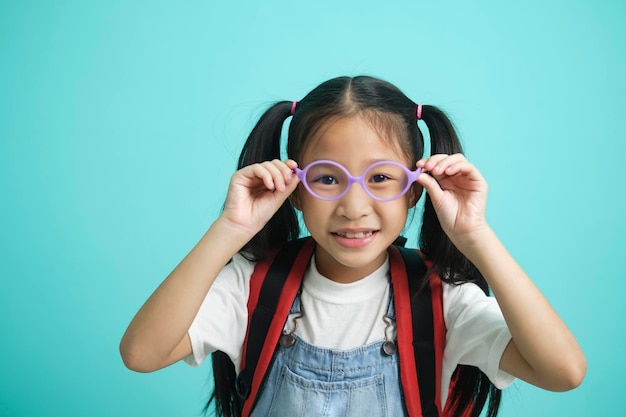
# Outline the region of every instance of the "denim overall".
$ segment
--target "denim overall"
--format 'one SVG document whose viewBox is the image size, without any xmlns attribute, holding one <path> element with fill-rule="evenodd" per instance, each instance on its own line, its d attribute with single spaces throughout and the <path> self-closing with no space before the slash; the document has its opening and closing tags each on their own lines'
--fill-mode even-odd
<svg viewBox="0 0 626 417">
<path fill-rule="evenodd" d="M 403 402 L 399 373 L 398 354 L 392 351 L 390 355 L 383 352 L 384 334 L 380 341 L 349 350 L 337 350 L 316 347 L 300 339 L 296 334 L 291 334 L 293 345 L 286 347 L 278 345 L 269 373 L 250 417 L 284 416 L 295 417 L 314 416 L 339 417 L 391 416 L 396 417 L 406 415 Z M 395 313 L 393 305 L 393 292 L 390 288 L 390 295 L 387 310 L 387 318 L 395 321 Z M 300 314 L 300 295 L 298 293 L 291 308 L 290 314 Z"/>
</svg>

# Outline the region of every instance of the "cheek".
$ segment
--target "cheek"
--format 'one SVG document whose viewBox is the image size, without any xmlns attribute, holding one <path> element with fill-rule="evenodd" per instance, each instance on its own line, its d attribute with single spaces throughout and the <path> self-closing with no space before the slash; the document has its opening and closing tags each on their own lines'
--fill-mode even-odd
<svg viewBox="0 0 626 417">
<path fill-rule="evenodd" d="M 315 210 L 316 204 L 320 201 L 314 197 L 308 192 L 303 183 L 299 183 L 294 192 L 289 197 L 293 206 L 298 210 L 302 212 Z"/>
<path fill-rule="evenodd" d="M 307 222 L 319 222 L 321 218 L 327 217 L 329 214 L 329 205 L 324 203 L 312 196 L 303 187 L 297 196 L 298 205 L 296 208 L 301 211 L 303 219 Z"/>
</svg>

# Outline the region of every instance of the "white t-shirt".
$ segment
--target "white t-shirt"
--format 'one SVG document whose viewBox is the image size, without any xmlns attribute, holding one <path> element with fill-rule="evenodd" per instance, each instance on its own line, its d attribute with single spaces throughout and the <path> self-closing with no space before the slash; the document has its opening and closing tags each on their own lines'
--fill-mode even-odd
<svg viewBox="0 0 626 417">
<path fill-rule="evenodd" d="M 321 347 L 343 350 L 351 349 L 384 339 L 386 330 L 389 337 L 395 339 L 395 325 L 388 329 L 383 317 L 387 311 L 390 287 L 388 259 L 380 268 L 361 280 L 347 284 L 339 284 L 324 277 L 316 270 L 314 255 L 304 277 L 301 299 L 303 316 L 297 320 L 296 334 L 308 343 Z M 497 387 L 502 389 L 511 384 L 515 378 L 499 369 L 500 358 L 509 341 L 511 336 L 495 298 L 486 296 L 479 287 L 471 283 L 455 286 L 443 283 L 443 307 L 444 319 L 447 329 L 441 376 L 441 402 L 445 406 L 451 377 L 458 364 L 475 366 L 482 370 Z M 242 344 L 245 337 L 248 317 L 247 306 L 250 277 L 256 264 L 238 254 L 221 272 L 211 288 L 189 330 L 193 353 L 184 361 L 193 366 L 199 366 L 208 354 L 220 349 L 227 354 L 235 364 L 236 372 L 240 370 Z M 285 326 L 288 331 L 294 328 L 294 319 L 291 315 Z"/>
</svg>

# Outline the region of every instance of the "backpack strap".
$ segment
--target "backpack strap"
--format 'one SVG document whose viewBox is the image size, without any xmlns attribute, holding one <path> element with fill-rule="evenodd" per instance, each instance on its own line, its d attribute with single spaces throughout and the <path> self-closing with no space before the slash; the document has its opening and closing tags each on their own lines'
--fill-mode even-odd
<svg viewBox="0 0 626 417">
<path fill-rule="evenodd" d="M 398 337 L 398 349 L 400 364 L 400 377 L 403 389 L 405 406 L 409 416 L 437 417 L 441 414 L 440 392 L 442 359 L 445 340 L 445 324 L 443 318 L 442 287 L 440 278 L 434 274 L 428 277 L 428 282 L 424 284 L 423 279 L 430 264 L 415 250 L 392 246 L 389 251 L 393 289 L 396 306 L 396 321 Z"/>
<path fill-rule="evenodd" d="M 423 277 L 431 263 L 423 259 L 418 251 L 391 246 L 389 250 L 392 283 L 398 334 L 398 349 L 401 380 L 406 410 L 411 417 L 435 417 L 440 415 L 440 374 L 446 333 L 443 312 L 441 279 L 433 273 L 429 278 L 428 284 L 423 285 Z M 310 238 L 302 238 L 285 244 L 270 261 L 257 263 L 250 281 L 250 293 L 248 303 L 248 325 L 243 345 L 241 370 L 236 383 L 237 393 L 241 401 L 241 417 L 249 416 L 270 365 L 287 316 L 302 282 L 316 243 Z M 421 384 L 417 383 L 419 374 Z"/>
<path fill-rule="evenodd" d="M 274 352 L 293 301 L 300 287 L 304 273 L 308 265 L 314 249 L 314 241 L 308 237 L 286 243 L 271 261 L 258 263 L 251 277 L 250 284 L 250 293 L 248 301 L 248 324 L 243 346 L 241 369 L 236 384 L 237 393 L 242 403 L 242 416 L 249 416 L 266 373 L 273 357 Z"/>
</svg>

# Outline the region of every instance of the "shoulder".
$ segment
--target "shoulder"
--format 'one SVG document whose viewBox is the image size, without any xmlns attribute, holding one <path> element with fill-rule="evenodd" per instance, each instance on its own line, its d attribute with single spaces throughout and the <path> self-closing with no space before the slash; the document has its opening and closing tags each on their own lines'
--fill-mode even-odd
<svg viewBox="0 0 626 417">
<path fill-rule="evenodd" d="M 212 292 L 217 289 L 244 293 L 247 295 L 250 278 L 255 268 L 257 263 L 248 259 L 243 255 L 238 252 L 231 260 L 220 272 L 213 285 Z"/>
<path fill-rule="evenodd" d="M 441 284 L 443 289 L 443 294 L 445 298 L 452 299 L 458 302 L 487 299 L 492 297 L 485 294 L 481 288 L 473 282 L 455 283 L 448 283 L 441 280 Z"/>
<path fill-rule="evenodd" d="M 493 329 L 497 328 L 506 327 L 502 313 L 495 298 L 487 295 L 474 283 L 469 282 L 461 284 L 454 284 L 442 283 L 443 289 L 443 306 L 444 320 L 448 331 L 459 332 L 466 334 L 479 334 L 485 331 L 490 327 Z"/>
<path fill-rule="evenodd" d="M 474 283 L 468 282 L 456 284 L 441 282 L 444 306 L 444 311 L 461 311 L 474 306 L 481 305 L 489 305 L 494 304 L 497 308 L 497 303 L 494 297 L 486 295 L 480 287 Z"/>
<path fill-rule="evenodd" d="M 245 253 L 237 253 L 226 266 L 226 268 L 230 268 L 235 271 L 240 272 L 249 272 L 253 271 L 257 263 L 257 262 L 251 260 L 247 257 Z"/>
</svg>

